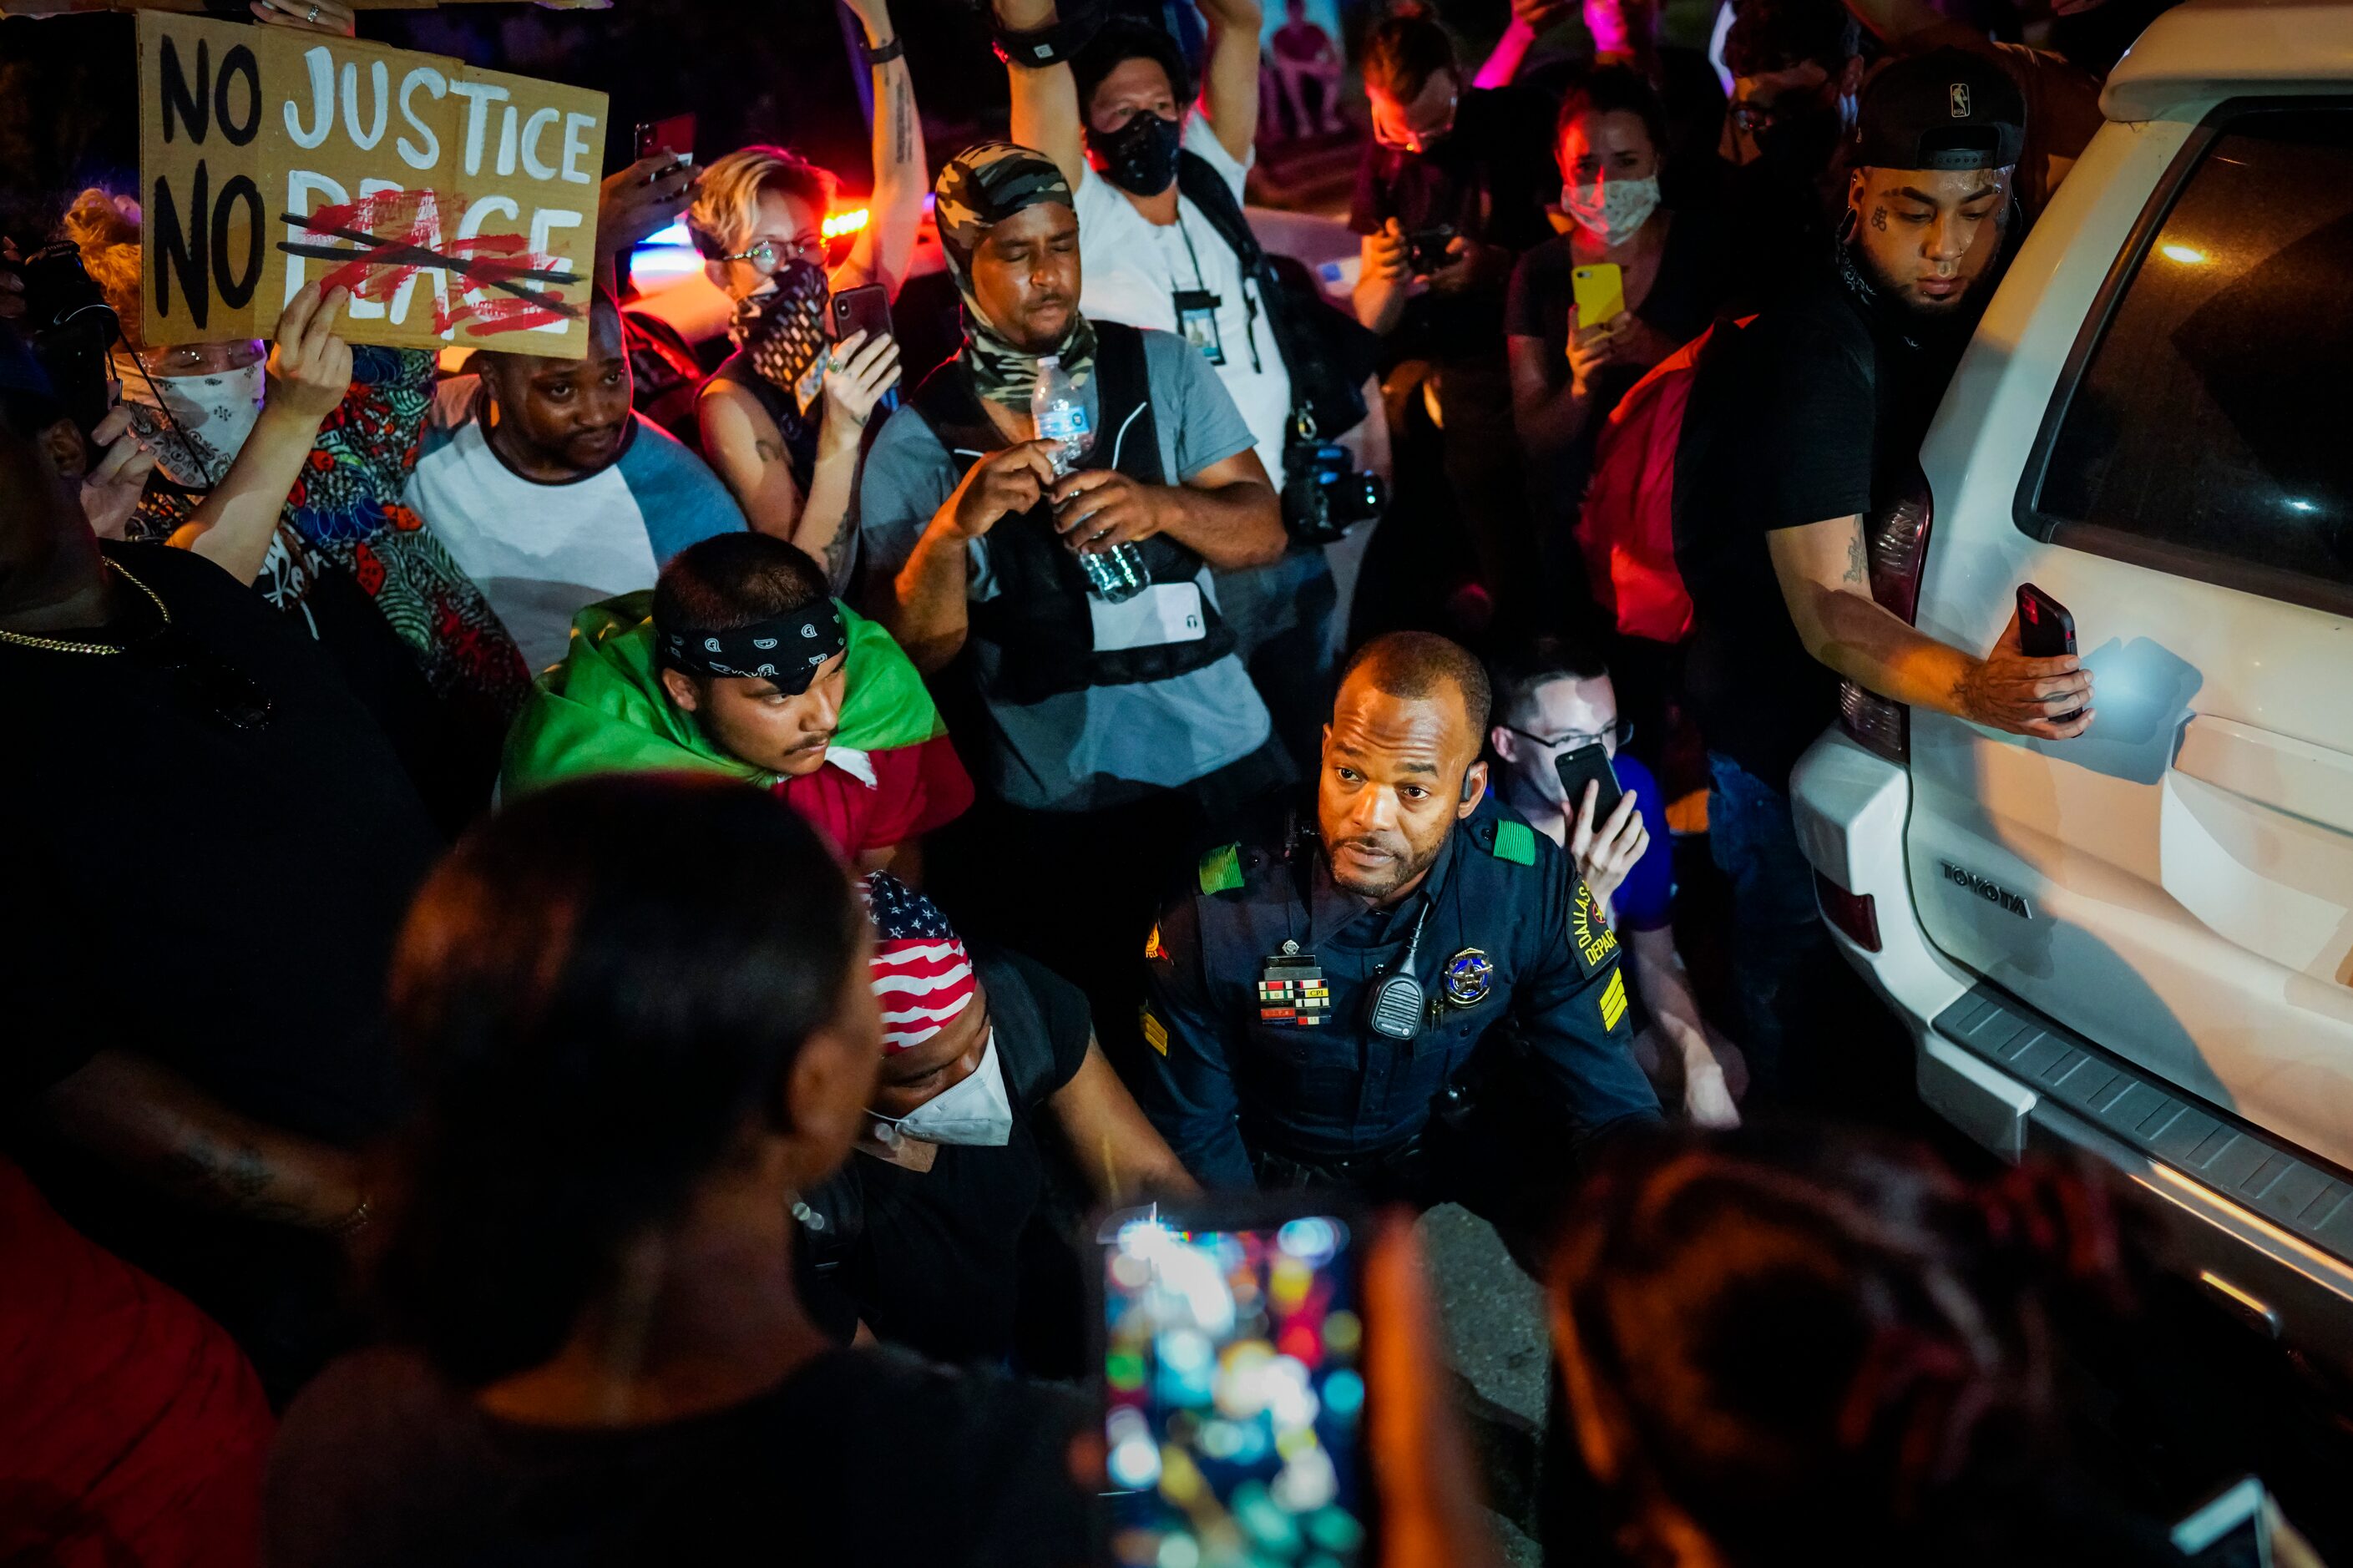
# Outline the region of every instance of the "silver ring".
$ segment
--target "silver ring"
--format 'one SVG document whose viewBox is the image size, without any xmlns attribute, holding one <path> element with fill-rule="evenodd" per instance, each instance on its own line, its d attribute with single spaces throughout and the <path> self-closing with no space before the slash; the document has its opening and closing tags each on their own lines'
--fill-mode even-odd
<svg viewBox="0 0 2353 1568">
<path fill-rule="evenodd" d="M 319 6 L 315 3 L 310 7 L 305 21 L 315 25 L 319 16 Z"/>
</svg>

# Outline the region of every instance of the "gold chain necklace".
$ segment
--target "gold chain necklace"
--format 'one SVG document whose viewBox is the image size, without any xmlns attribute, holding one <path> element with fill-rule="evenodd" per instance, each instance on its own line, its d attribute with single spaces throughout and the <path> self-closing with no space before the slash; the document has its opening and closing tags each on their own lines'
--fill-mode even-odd
<svg viewBox="0 0 2353 1568">
<path fill-rule="evenodd" d="M 126 647 L 105 644 L 50 638 L 0 629 L 0 643 L 26 647 L 47 651 L 104 656 L 121 655 L 127 651 Z M 162 599 L 153 590 L 116 562 L 108 559 L 105 564 L 144 595 L 153 605 L 165 627 L 172 624 L 171 614 Z"/>
</svg>

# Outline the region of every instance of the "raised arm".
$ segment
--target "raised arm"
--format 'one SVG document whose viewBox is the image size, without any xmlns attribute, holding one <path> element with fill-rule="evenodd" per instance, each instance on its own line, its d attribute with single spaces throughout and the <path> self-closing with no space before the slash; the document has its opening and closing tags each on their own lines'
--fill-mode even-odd
<svg viewBox="0 0 2353 1568">
<path fill-rule="evenodd" d="M 321 1231 L 340 1230 L 363 1218 L 364 1196 L 356 1159 L 344 1151 L 280 1131 L 230 1110 L 171 1069 L 134 1052 L 103 1050 L 34 1101 L 35 1114 L 66 1141 L 140 1179 L 170 1198 L 205 1210 Z"/>
<path fill-rule="evenodd" d="M 1768 532 L 1769 552 L 1788 610 L 1809 653 L 1833 670 L 1883 697 L 2009 731 L 2049 740 L 2079 736 L 2092 722 L 2091 678 L 2076 658 L 2029 658 L 2021 650 L 2016 614 L 1992 652 L 1982 659 L 1922 633 L 1878 604 L 1870 591 L 1863 519 L 1853 515 Z M 2063 724 L 2054 716 L 2078 709 L 2082 713 Z"/>
<path fill-rule="evenodd" d="M 1261 37 L 1263 16 L 1257 0 L 1198 0 L 1208 33 L 1201 106 L 1209 125 L 1227 153 L 1238 162 L 1247 161 L 1254 142 L 1260 110 Z"/>
<path fill-rule="evenodd" d="M 1015 142 L 1043 153 L 1056 164 L 1075 192 L 1085 168 L 1081 112 L 1073 74 L 1068 64 L 1039 68 L 1008 62 L 1011 102 L 1009 133 Z M 994 0 L 999 26 L 1012 32 L 1029 32 L 1052 25 L 1057 15 L 1053 0 Z"/>
<path fill-rule="evenodd" d="M 834 284 L 837 289 L 880 281 L 894 299 L 912 266 L 928 181 L 926 148 L 906 61 L 902 56 L 871 67 L 873 192 L 869 220 Z M 885 0 L 845 0 L 863 26 L 870 50 L 881 51 L 898 40 Z"/>
<path fill-rule="evenodd" d="M 269 361 L 264 406 L 228 471 L 170 542 L 215 562 L 248 586 L 258 578 L 287 500 L 314 446 L 322 424 L 349 393 L 353 377 L 353 350 L 333 330 L 349 293 L 339 288 L 322 300 L 317 289 L 306 289 L 282 312 Z"/>
</svg>

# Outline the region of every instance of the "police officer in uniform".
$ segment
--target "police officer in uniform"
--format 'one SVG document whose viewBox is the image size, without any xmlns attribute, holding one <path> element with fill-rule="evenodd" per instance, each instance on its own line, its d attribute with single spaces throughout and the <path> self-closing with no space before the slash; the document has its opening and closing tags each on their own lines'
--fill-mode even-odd
<svg viewBox="0 0 2353 1568">
<path fill-rule="evenodd" d="M 1206 1185 L 1227 1187 L 1340 1184 L 1421 1204 L 1452 1199 L 1523 1235 L 1579 1142 L 1617 1124 L 1656 1120 L 1659 1104 L 1632 1056 L 1619 942 L 1566 854 L 1487 794 L 1479 752 L 1491 702 L 1485 672 L 1465 650 L 1440 637 L 1406 632 L 1369 643 L 1350 664 L 1324 736 L 1315 817 L 1265 844 L 1227 844 L 1201 858 L 1194 881 L 1166 905 L 1145 951 L 1148 993 L 1136 1098 L 1184 1163 Z"/>
</svg>

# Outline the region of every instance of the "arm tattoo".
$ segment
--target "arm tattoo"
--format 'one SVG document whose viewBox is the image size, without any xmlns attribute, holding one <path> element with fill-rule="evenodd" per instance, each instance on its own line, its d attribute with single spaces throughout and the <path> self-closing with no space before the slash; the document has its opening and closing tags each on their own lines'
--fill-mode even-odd
<svg viewBox="0 0 2353 1568">
<path fill-rule="evenodd" d="M 892 87 L 894 162 L 904 164 L 913 158 L 913 110 L 911 86 L 902 65 L 902 69 Z"/>
<path fill-rule="evenodd" d="M 845 516 L 823 552 L 822 566 L 831 589 L 838 594 L 846 588 L 850 551 L 856 531 L 850 517 Z"/>
<path fill-rule="evenodd" d="M 1867 558 L 1862 531 L 1859 526 L 1849 543 L 1848 561 L 1843 579 L 1845 583 L 1860 584 L 1868 583 Z"/>
<path fill-rule="evenodd" d="M 248 1142 L 217 1144 L 197 1135 L 174 1148 L 155 1163 L 158 1175 L 174 1194 L 195 1205 L 266 1223 L 298 1224 L 305 1222 L 308 1213 L 301 1204 L 267 1196 L 278 1179 L 265 1154 Z"/>
<path fill-rule="evenodd" d="M 764 438 L 755 438 L 754 445 L 755 453 L 764 463 L 775 464 L 784 461 L 786 455 L 779 443 Z"/>
<path fill-rule="evenodd" d="M 1871 226 L 1877 231 L 1885 232 L 1887 227 L 1886 217 L 1886 209 L 1883 206 L 1875 206 L 1873 211 L 1871 218 Z"/>
</svg>

